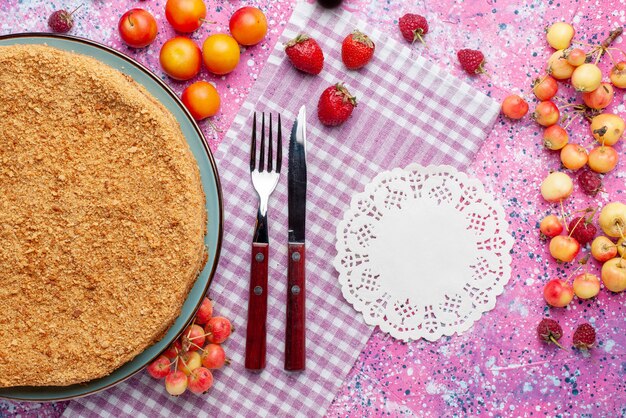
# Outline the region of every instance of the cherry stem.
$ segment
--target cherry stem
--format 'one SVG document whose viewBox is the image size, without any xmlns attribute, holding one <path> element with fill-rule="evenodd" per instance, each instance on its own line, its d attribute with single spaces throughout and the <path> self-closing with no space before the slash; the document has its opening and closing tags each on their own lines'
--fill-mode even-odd
<svg viewBox="0 0 626 418">
<path fill-rule="evenodd" d="M 613 42 L 615 39 L 623 33 L 623 27 L 620 26 L 610 32 L 608 37 L 602 42 L 601 46 L 603 49 L 607 49 Z"/>
<path fill-rule="evenodd" d="M 552 98 L 553 101 L 560 104 L 561 103 L 563 103 L 563 106 L 566 106 L 568 102 L 564 99 L 556 96 Z M 558 108 L 561 109 L 562 107 Z"/>
<path fill-rule="evenodd" d="M 590 254 L 587 254 L 586 256 L 579 260 L 579 264 L 582 266 L 587 266 L 587 268 L 586 272 L 588 272 L 588 261 L 590 258 Z"/>
<path fill-rule="evenodd" d="M 546 74 L 541 78 L 539 78 L 539 77 L 534 80 L 531 85 L 531 90 L 533 93 L 534 95 L 534 90 L 536 86 L 540 85 L 542 82 L 546 80 L 549 75 L 550 74 Z M 524 98 L 525 100 L 530 101 L 534 99 L 534 97 L 529 99 Z M 559 98 L 555 96 L 554 99 L 554 100 L 558 100 Z"/>
<path fill-rule="evenodd" d="M 597 65 L 600 60 L 601 59 L 603 54 L 603 50 L 599 50 L 598 54 L 595 60 L 594 64 Z"/>
<path fill-rule="evenodd" d="M 215 132 L 220 133 L 222 132 L 222 130 L 218 128 L 215 124 L 211 119 L 207 119 L 208 122 L 210 126 Z"/>
<path fill-rule="evenodd" d="M 190 341 L 201 338 L 205 338 L 207 336 L 212 335 L 212 333 L 204 333 L 206 334 L 196 336 L 191 338 L 188 337 L 188 338 Z"/>
<path fill-rule="evenodd" d="M 616 64 L 616 62 L 613 56 L 607 47 L 606 53 L 608 54 L 608 55 L 614 67 Z M 609 48 L 612 49 L 618 49 L 616 48 Z"/>
<path fill-rule="evenodd" d="M 579 265 L 577 269 L 570 273 L 570 274 L 567 278 L 565 282 L 569 282 L 569 281 L 573 275 L 577 273 L 582 267 L 582 265 Z"/>
<path fill-rule="evenodd" d="M 566 232 L 570 232 L 569 231 L 566 214 L 565 213 L 563 202 L 563 200 L 560 200 L 560 204 L 561 212 L 562 219 L 565 226 Z"/>
<path fill-rule="evenodd" d="M 580 41 L 572 40 L 572 43 L 583 45 L 590 47 L 594 47 L 594 45 Z"/>
<path fill-rule="evenodd" d="M 185 368 L 189 369 L 186 363 L 182 357 L 180 357 L 180 360 L 183 364 Z"/>
<path fill-rule="evenodd" d="M 172 365 L 176 365 L 177 362 L 179 358 L 178 354 L 175 358 L 174 356 L 174 360 L 173 358 L 172 361 L 169 363 L 171 368 Z"/>
<path fill-rule="evenodd" d="M 572 122 L 577 119 L 580 115 L 579 113 L 576 113 L 573 117 L 572 116 L 564 127 L 564 129 L 567 129 Z"/>
<path fill-rule="evenodd" d="M 190 342 L 190 345 L 194 346 L 203 351 L 202 347 L 201 347 L 198 345 L 192 342 Z"/>
<path fill-rule="evenodd" d="M 584 218 L 582 217 L 580 217 L 574 226 L 569 233 L 568 237 L 572 237 L 571 236 L 573 232 Z"/>
<path fill-rule="evenodd" d="M 599 46 L 600 50 L 598 58 L 595 63 L 597 63 L 607 50 L 610 45 L 612 44 L 615 39 L 623 33 L 623 29 L 622 27 L 618 27 L 610 32 L 609 35 Z"/>
<path fill-rule="evenodd" d="M 546 74 L 535 84 L 538 85 L 542 83 L 542 82 L 546 80 L 549 75 L 550 74 Z"/>
<path fill-rule="evenodd" d="M 589 107 L 584 104 L 578 104 L 578 105 L 574 107 L 575 111 L 575 113 L 581 115 L 585 115 L 590 109 Z"/>
<path fill-rule="evenodd" d="M 611 49 L 615 49 L 622 53 L 625 57 L 626 55 L 626 51 L 622 50 L 624 49 L 616 48 L 609 48 Z M 608 53 L 608 50 L 607 51 Z"/>
</svg>

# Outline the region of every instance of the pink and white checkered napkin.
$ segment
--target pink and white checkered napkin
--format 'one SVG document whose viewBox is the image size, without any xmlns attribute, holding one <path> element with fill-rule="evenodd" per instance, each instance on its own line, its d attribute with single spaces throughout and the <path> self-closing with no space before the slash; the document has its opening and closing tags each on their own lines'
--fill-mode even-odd
<svg viewBox="0 0 626 418">
<path fill-rule="evenodd" d="M 158 416 L 323 416 L 373 330 L 342 296 L 332 261 L 335 255 L 335 230 L 354 192 L 360 191 L 378 172 L 414 162 L 425 164 L 448 164 L 460 169 L 466 168 L 490 131 L 499 110 L 497 103 L 386 36 L 345 12 L 340 14 L 305 3 L 299 3 L 246 102 L 241 108 L 217 154 L 224 196 L 225 231 L 221 260 L 210 292 L 219 313 L 232 319 L 237 331 L 225 345 L 233 364 L 216 373 L 215 385 L 207 396 L 187 394 L 177 398 L 169 397 L 161 384 L 143 373 L 105 392 L 72 402 L 66 412 L 66 416 L 82 415 L 151 417 Z M 287 154 L 282 177 L 269 205 L 270 261 L 267 368 L 262 374 L 250 374 L 243 368 L 249 279 L 250 248 L 258 201 L 249 178 L 249 144 L 253 111 L 281 113 L 286 144 L 292 123 L 302 103 L 307 106 L 308 116 L 307 309 L 307 371 L 300 374 L 288 374 L 283 371 L 287 261 Z M 342 80 L 360 102 L 349 121 L 339 127 L 325 128 L 316 117 L 317 100 L 325 88 Z M 317 40 L 326 54 L 325 68 L 318 77 L 297 72 L 286 59 L 282 44 L 304 31 Z M 355 28 L 367 31 L 377 45 L 373 61 L 360 71 L 346 71 L 339 57 L 342 39 Z"/>
</svg>

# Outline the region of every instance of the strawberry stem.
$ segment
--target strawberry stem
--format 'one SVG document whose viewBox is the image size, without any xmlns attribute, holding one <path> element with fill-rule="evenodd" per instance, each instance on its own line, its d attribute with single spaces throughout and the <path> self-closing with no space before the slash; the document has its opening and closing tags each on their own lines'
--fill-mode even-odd
<svg viewBox="0 0 626 418">
<path fill-rule="evenodd" d="M 70 12 L 70 16 L 71 16 L 84 5 L 82 4 L 80 4 L 80 5 L 76 7 L 73 11 Z"/>
<path fill-rule="evenodd" d="M 419 40 L 427 49 L 428 47 L 428 46 L 423 39 L 422 34 L 423 34 L 423 30 L 422 29 L 418 29 L 414 31 L 414 36 L 413 40 L 411 44 L 412 45 L 414 44 L 416 40 Z"/>
<path fill-rule="evenodd" d="M 476 70 L 476 74 L 482 74 L 486 75 L 488 78 L 492 78 L 491 77 L 489 73 L 488 74 L 484 67 L 485 61 L 484 61 L 482 62 L 481 62 Z"/>
<path fill-rule="evenodd" d="M 586 218 L 585 223 L 587 225 L 593 222 L 593 217 L 594 217 L 598 209 L 598 207 L 597 207 L 595 208 L 594 208 L 591 214 Z M 591 208 L 588 209 L 591 210 Z"/>
<path fill-rule="evenodd" d="M 552 342 L 556 345 L 561 349 L 566 350 L 558 341 L 558 340 L 554 338 L 551 334 L 549 338 L 551 342 Z"/>
</svg>

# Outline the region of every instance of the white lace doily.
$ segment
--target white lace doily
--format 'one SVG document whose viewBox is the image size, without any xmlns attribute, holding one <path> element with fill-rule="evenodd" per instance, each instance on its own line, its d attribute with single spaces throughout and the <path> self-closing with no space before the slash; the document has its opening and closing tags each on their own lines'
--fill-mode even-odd
<svg viewBox="0 0 626 418">
<path fill-rule="evenodd" d="M 507 231 L 508 226 L 502 206 L 486 193 L 481 182 L 449 166 L 429 166 L 411 165 L 404 169 L 399 168 L 380 174 L 360 193 L 353 196 L 350 207 L 337 229 L 337 254 L 334 264 L 339 273 L 339 279 L 344 297 L 362 314 L 369 325 L 376 325 L 398 339 L 407 340 L 422 338 L 433 341 L 443 336 L 466 331 L 485 312 L 494 308 L 497 295 L 501 294 L 510 277 L 512 238 Z"/>
</svg>

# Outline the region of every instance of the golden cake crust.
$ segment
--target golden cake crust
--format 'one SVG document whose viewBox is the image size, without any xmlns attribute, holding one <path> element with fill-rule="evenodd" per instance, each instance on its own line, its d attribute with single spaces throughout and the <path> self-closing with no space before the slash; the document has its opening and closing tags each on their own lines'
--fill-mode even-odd
<svg viewBox="0 0 626 418">
<path fill-rule="evenodd" d="M 0 46 L 0 301 L 0 387 L 21 386 L 68 385 L 106 376 L 162 337 L 177 316 L 207 257 L 204 242 L 207 215 L 198 167 L 174 117 L 134 80 L 92 58 L 44 46 Z"/>
</svg>

